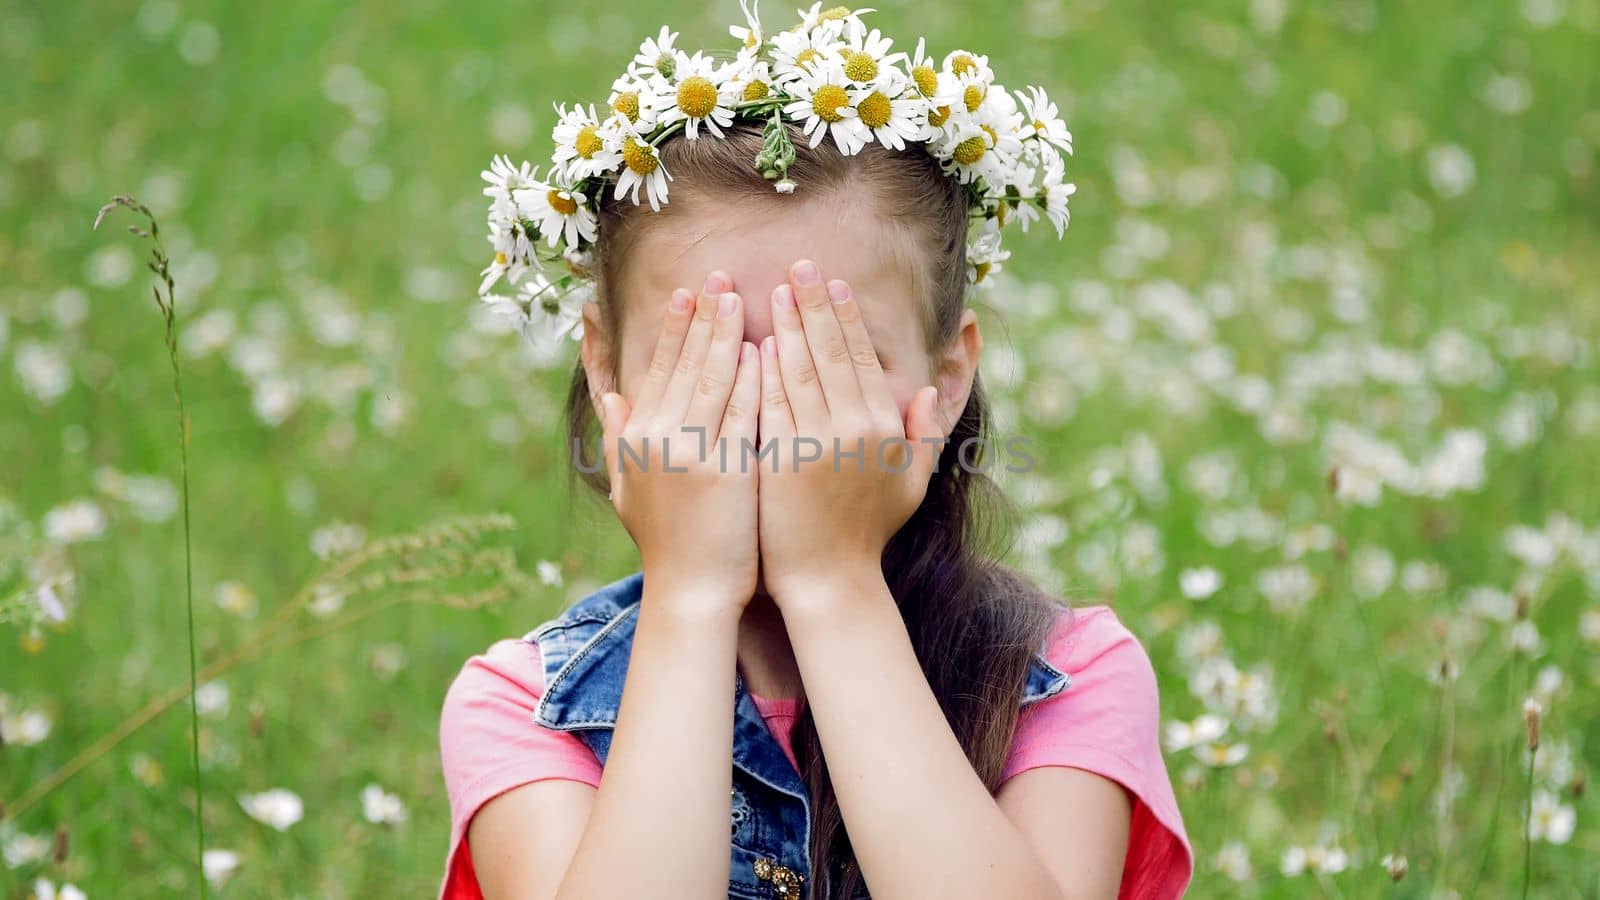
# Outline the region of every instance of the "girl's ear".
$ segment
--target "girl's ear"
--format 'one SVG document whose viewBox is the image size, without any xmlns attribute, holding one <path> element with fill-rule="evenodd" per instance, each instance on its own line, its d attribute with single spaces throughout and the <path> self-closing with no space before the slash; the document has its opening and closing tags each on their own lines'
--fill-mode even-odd
<svg viewBox="0 0 1600 900">
<path fill-rule="evenodd" d="M 591 403 L 597 418 L 603 421 L 604 411 L 598 399 L 605 393 L 618 391 L 613 374 L 615 370 L 613 349 L 607 337 L 599 305 L 593 301 L 588 301 L 582 306 L 583 332 L 581 341 L 580 358 L 585 371 Z"/>
<path fill-rule="evenodd" d="M 967 403 L 978 368 L 983 342 L 975 311 L 970 307 L 963 310 L 957 332 L 943 349 L 935 363 L 935 383 L 938 393 L 936 413 L 947 436 L 952 431 Z"/>
</svg>

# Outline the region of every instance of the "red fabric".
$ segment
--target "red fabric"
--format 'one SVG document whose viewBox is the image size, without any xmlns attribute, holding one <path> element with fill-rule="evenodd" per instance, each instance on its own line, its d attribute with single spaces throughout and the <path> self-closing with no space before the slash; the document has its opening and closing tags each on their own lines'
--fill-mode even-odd
<svg viewBox="0 0 1600 900">
<path fill-rule="evenodd" d="M 1002 781 L 1036 766 L 1063 765 L 1093 772 L 1127 787 L 1135 801 L 1120 898 L 1180 898 L 1193 875 L 1193 856 L 1159 744 L 1159 700 L 1154 670 L 1142 645 L 1107 606 L 1091 606 L 1062 617 L 1047 645 L 1046 659 L 1072 676 L 1072 685 L 1055 697 L 1033 704 L 1023 712 Z M 443 900 L 482 900 L 465 835 L 472 816 L 489 800 L 516 786 L 547 778 L 565 778 L 598 787 L 601 768 L 593 753 L 576 736 L 537 725 L 531 718 L 543 688 L 543 668 L 536 644 L 506 638 L 467 661 L 447 692 L 441 716 L 441 755 L 452 815 L 450 846 L 439 896 Z M 790 739 L 799 701 L 752 697 L 791 763 L 795 759 Z"/>
</svg>

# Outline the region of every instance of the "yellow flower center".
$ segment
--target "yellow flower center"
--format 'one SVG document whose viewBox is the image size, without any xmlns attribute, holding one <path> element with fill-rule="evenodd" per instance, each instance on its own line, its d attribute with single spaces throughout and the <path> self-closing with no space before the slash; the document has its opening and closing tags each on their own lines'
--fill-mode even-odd
<svg viewBox="0 0 1600 900">
<path fill-rule="evenodd" d="M 931 97 L 937 91 L 937 73 L 932 67 L 924 65 L 914 67 L 911 74 L 920 94 L 925 97 Z"/>
<path fill-rule="evenodd" d="M 640 110 L 639 98 L 637 92 L 627 91 L 619 94 L 612 104 L 613 110 L 624 115 L 631 121 L 637 122 L 639 120 Z"/>
<path fill-rule="evenodd" d="M 963 90 L 963 100 L 968 111 L 971 112 L 976 111 L 983 101 L 986 93 L 984 86 L 980 84 L 970 84 Z"/>
<path fill-rule="evenodd" d="M 991 263 L 987 262 L 979 262 L 974 265 L 975 271 L 975 282 L 981 282 L 987 275 L 991 267 Z"/>
<path fill-rule="evenodd" d="M 494 260 L 495 264 L 505 266 L 508 262 L 506 255 L 502 252 L 496 252 Z"/>
<path fill-rule="evenodd" d="M 578 133 L 574 141 L 574 148 L 580 157 L 590 159 L 603 148 L 603 141 L 598 135 L 597 125 L 584 125 Z"/>
<path fill-rule="evenodd" d="M 996 131 L 991 127 L 987 125 L 980 125 L 979 127 L 989 135 L 991 144 L 998 144 L 998 137 Z"/>
<path fill-rule="evenodd" d="M 952 57 L 950 64 L 951 71 L 958 75 L 977 70 L 977 64 L 975 59 L 970 55 L 962 53 Z"/>
<path fill-rule="evenodd" d="M 796 55 L 795 60 L 795 64 L 797 68 L 803 67 L 816 57 L 817 53 L 816 48 L 808 47 Z"/>
<path fill-rule="evenodd" d="M 929 124 L 935 127 L 942 127 L 948 119 L 951 113 L 949 105 L 942 105 L 929 111 L 928 116 Z"/>
<path fill-rule="evenodd" d="M 813 107 L 818 117 L 827 122 L 832 123 L 838 122 L 844 117 L 838 110 L 848 105 L 848 96 L 844 88 L 837 85 L 828 84 L 820 87 L 813 93 Z"/>
<path fill-rule="evenodd" d="M 986 142 L 983 137 L 975 136 L 966 139 L 958 143 L 953 152 L 953 157 L 960 165 L 973 165 L 983 157 L 987 150 Z"/>
<path fill-rule="evenodd" d="M 1033 127 L 1039 132 L 1044 133 L 1048 131 L 1047 125 L 1042 120 L 1036 119 L 1032 123 Z"/>
<path fill-rule="evenodd" d="M 864 124 L 871 128 L 880 128 L 889 122 L 892 111 L 892 105 L 890 99 L 880 91 L 874 91 L 859 102 L 856 108 L 859 116 Z"/>
<path fill-rule="evenodd" d="M 677 91 L 677 104 L 679 109 L 692 118 L 702 118 L 710 114 L 716 106 L 718 98 L 715 85 L 706 77 L 698 75 L 687 78 L 681 82 Z"/>
<path fill-rule="evenodd" d="M 578 204 L 570 195 L 563 191 L 551 190 L 548 194 L 548 204 L 556 211 L 565 216 L 570 216 L 576 213 L 578 209 Z"/>
<path fill-rule="evenodd" d="M 746 36 L 744 42 L 744 47 L 748 49 L 753 48 L 757 45 L 757 38 L 755 32 L 751 31 Z"/>
<path fill-rule="evenodd" d="M 647 176 L 655 172 L 659 165 L 659 161 L 651 146 L 641 143 L 635 138 L 630 136 L 626 139 L 623 149 L 623 160 L 629 169 L 642 176 Z"/>
<path fill-rule="evenodd" d="M 769 87 L 764 81 L 754 80 L 745 86 L 742 97 L 746 101 L 755 101 L 763 99 L 767 97 L 769 93 Z"/>
<path fill-rule="evenodd" d="M 847 76 L 858 82 L 869 82 L 878 75 L 878 65 L 876 60 L 870 55 L 864 52 L 852 50 L 845 50 L 842 54 L 845 61 L 844 70 Z"/>
<path fill-rule="evenodd" d="M 1006 223 L 1006 218 L 1009 207 L 1005 202 L 1001 202 L 997 208 L 996 215 L 996 222 L 999 227 L 1004 227 Z"/>
<path fill-rule="evenodd" d="M 851 12 L 850 8 L 841 5 L 831 8 L 820 13 L 818 19 L 818 23 L 838 19 L 842 19 L 848 16 Z"/>
</svg>

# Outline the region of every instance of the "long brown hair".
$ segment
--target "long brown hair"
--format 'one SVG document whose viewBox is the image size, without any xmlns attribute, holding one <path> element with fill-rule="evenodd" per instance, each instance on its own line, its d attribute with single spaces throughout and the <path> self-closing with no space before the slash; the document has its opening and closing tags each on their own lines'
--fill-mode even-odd
<svg viewBox="0 0 1600 900">
<path fill-rule="evenodd" d="M 977 377 L 919 508 L 886 546 L 882 567 L 924 673 L 954 733 L 980 779 L 994 793 L 1012 741 L 1021 694 L 1032 655 L 1063 608 L 1024 577 L 996 561 L 1006 548 L 1012 511 L 994 482 L 980 471 L 968 449 L 965 466 L 959 464 L 960 447 L 970 438 L 992 447 L 987 399 Z M 925 297 L 924 335 L 931 354 L 956 337 L 966 297 L 966 241 L 971 203 L 967 190 L 917 143 L 900 152 L 872 143 L 855 155 L 843 156 L 829 139 L 812 150 L 796 125 L 788 125 L 797 155 L 788 176 L 799 185 L 794 195 L 778 194 L 752 164 L 762 145 L 760 127 L 739 121 L 720 139 L 671 137 L 660 145 L 662 163 L 672 175 L 670 201 L 658 214 L 605 192 L 599 200 L 600 235 L 592 262 L 603 326 L 618 347 L 621 300 L 617 286 L 641 224 L 663 217 L 689 214 L 703 201 L 780 205 L 839 191 L 869 201 L 894 239 L 885 244 L 909 248 L 900 265 L 917 283 L 915 296 Z M 811 711 L 805 708 L 794 729 L 794 751 L 812 801 L 810 898 L 855 898 L 866 894 L 827 770 Z M 596 428 L 585 370 L 575 367 L 566 409 L 571 446 L 587 446 Z M 581 476 L 602 494 L 608 490 L 603 466 Z"/>
</svg>

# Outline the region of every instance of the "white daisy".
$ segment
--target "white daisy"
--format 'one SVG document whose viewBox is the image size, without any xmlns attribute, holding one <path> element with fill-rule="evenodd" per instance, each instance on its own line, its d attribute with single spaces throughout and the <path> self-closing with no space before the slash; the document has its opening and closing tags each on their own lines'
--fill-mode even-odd
<svg viewBox="0 0 1600 900">
<path fill-rule="evenodd" d="M 992 83 L 971 72 L 964 74 L 958 74 L 954 75 L 959 89 L 958 94 L 960 107 L 968 113 L 975 114 L 990 97 Z"/>
<path fill-rule="evenodd" d="M 32 894 L 33 900 L 86 900 L 87 894 L 74 884 L 64 882 L 58 887 L 45 878 L 40 877 L 35 880 Z"/>
<path fill-rule="evenodd" d="M 907 55 L 903 52 L 890 53 L 893 41 L 874 28 L 869 34 L 858 32 L 852 35 L 838 52 L 843 61 L 845 74 L 854 82 L 864 85 L 878 81 L 892 66 L 905 60 Z"/>
<path fill-rule="evenodd" d="M 237 852 L 227 849 L 205 849 L 202 858 L 202 872 L 207 881 L 214 886 L 219 887 L 227 881 L 240 866 L 240 858 Z"/>
<path fill-rule="evenodd" d="M 927 103 L 914 90 L 910 91 L 906 76 L 893 69 L 886 69 L 876 82 L 853 90 L 851 98 L 857 117 L 868 133 L 882 144 L 893 149 L 903 149 L 908 141 L 916 141 L 926 128 Z"/>
<path fill-rule="evenodd" d="M 1031 96 L 1026 96 L 1020 91 L 1015 92 L 1023 107 L 1025 126 L 1021 137 L 1043 140 L 1059 148 L 1068 154 L 1072 154 L 1072 137 L 1063 120 L 1059 118 L 1056 104 L 1048 98 L 1043 89 L 1037 86 L 1028 86 Z"/>
<path fill-rule="evenodd" d="M 663 25 L 658 35 L 643 41 L 638 52 L 628 66 L 627 72 L 640 80 L 657 73 L 670 78 L 674 62 L 674 44 L 679 32 L 671 32 L 668 26 Z"/>
<path fill-rule="evenodd" d="M 936 67 L 932 59 L 926 56 L 923 43 L 920 38 L 916 50 L 910 59 L 909 76 L 917 91 L 927 102 L 927 117 L 924 131 L 916 139 L 929 143 L 939 143 L 954 125 L 953 119 L 955 110 L 964 110 L 964 105 L 961 101 L 962 85 L 960 79 L 953 73 Z"/>
<path fill-rule="evenodd" d="M 540 184 L 519 190 L 516 194 L 518 205 L 524 217 L 534 221 L 538 232 L 552 249 L 564 238 L 566 247 L 578 247 L 581 240 L 593 243 L 597 235 L 598 218 L 586 195 L 575 189 L 571 179 L 557 175 L 549 184 Z"/>
<path fill-rule="evenodd" d="M 994 131 L 968 119 L 961 121 L 948 131 L 943 141 L 936 149 L 936 155 L 945 162 L 945 171 L 956 173 L 964 185 L 981 178 L 987 182 L 1003 181 L 1005 169 L 1012 163 L 996 150 Z"/>
<path fill-rule="evenodd" d="M 501 221 L 491 219 L 489 223 L 489 240 L 496 251 L 492 263 L 480 274 L 484 277 L 479 288 L 480 296 L 486 294 L 503 276 L 514 286 L 527 272 L 537 269 L 538 264 L 534 256 L 533 241 L 519 221 Z"/>
<path fill-rule="evenodd" d="M 1058 238 L 1063 237 L 1070 220 L 1070 212 L 1068 206 L 1069 199 L 1076 191 L 1076 184 L 1062 180 L 1058 177 L 1053 180 L 1047 177 L 1044 187 L 1044 202 L 1045 214 L 1058 231 Z"/>
<path fill-rule="evenodd" d="M 977 109 L 971 113 L 973 122 L 991 132 L 997 151 L 1009 161 L 1014 161 L 1024 156 L 1023 130 L 1026 125 L 1014 99 L 1002 86 L 995 85 Z"/>
<path fill-rule="evenodd" d="M 516 214 L 516 205 L 513 198 L 513 191 L 530 186 L 536 182 L 536 170 L 526 161 L 515 167 L 504 154 L 493 157 L 490 169 L 481 171 L 481 176 L 488 184 L 481 193 L 491 198 L 491 216 L 502 221 L 514 219 Z"/>
<path fill-rule="evenodd" d="M 778 83 L 787 84 L 800 79 L 818 59 L 836 54 L 845 45 L 839 34 L 838 23 L 829 23 L 822 28 L 791 30 L 774 35 L 772 39 L 772 71 Z"/>
<path fill-rule="evenodd" d="M 947 53 L 942 63 L 942 69 L 958 76 L 974 76 L 986 83 L 993 83 L 994 74 L 989 64 L 987 55 L 982 55 L 959 49 Z"/>
<path fill-rule="evenodd" d="M 665 79 L 659 76 L 649 79 L 628 74 L 617 76 L 612 85 L 607 103 L 615 117 L 622 118 L 635 128 L 647 132 L 653 130 L 656 111 L 663 105 L 654 98 L 666 84 Z"/>
<path fill-rule="evenodd" d="M 1064 164 L 1058 152 L 1036 140 L 1025 144 L 1025 152 L 1016 161 L 1010 172 L 1010 182 L 992 188 L 986 199 L 986 209 L 995 209 L 1000 223 L 1004 226 L 1007 212 L 1014 212 L 1022 230 L 1027 232 L 1031 224 L 1041 218 L 1041 209 L 1056 228 L 1060 237 L 1065 230 L 1069 216 L 1067 205 L 1068 199 L 1075 190 L 1075 186 L 1064 181 Z M 1016 195 L 1010 199 L 1001 200 L 1012 192 Z"/>
<path fill-rule="evenodd" d="M 836 144 L 844 155 L 854 155 L 870 140 L 871 133 L 861 121 L 854 107 L 841 61 L 835 56 L 823 56 L 801 72 L 801 76 L 788 87 L 788 93 L 795 99 L 783 108 L 791 119 L 804 122 L 804 131 L 810 139 L 809 147 L 816 148 L 827 134 L 831 133 Z"/>
<path fill-rule="evenodd" d="M 623 141 L 622 154 L 624 163 L 613 197 L 620 200 L 631 188 L 631 198 L 637 206 L 640 187 L 644 187 L 653 212 L 659 211 L 661 204 L 666 201 L 671 176 L 666 170 L 660 158 L 658 149 L 650 144 L 632 127 L 627 127 Z"/>
<path fill-rule="evenodd" d="M 398 825 L 407 821 L 408 815 L 403 802 L 398 795 L 388 793 L 377 783 L 370 783 L 361 790 L 360 799 L 364 817 L 369 823 L 385 825 Z"/>
<path fill-rule="evenodd" d="M 685 122 L 685 133 L 688 140 L 696 139 L 698 126 L 702 124 L 717 137 L 723 137 L 722 127 L 731 126 L 734 117 L 725 88 L 727 76 L 725 67 L 717 65 L 712 59 L 697 51 L 692 57 L 680 52 L 676 56 L 675 73 L 667 89 L 654 94 L 651 102 L 664 103 L 658 109 L 657 124 L 664 126 L 680 121 Z"/>
<path fill-rule="evenodd" d="M 969 243 L 967 249 L 967 278 L 969 286 L 982 283 L 987 278 L 1001 271 L 1003 261 L 1009 258 L 1010 252 L 1002 248 L 998 221 L 988 217 L 981 226 L 978 233 Z"/>
<path fill-rule="evenodd" d="M 491 304 L 491 308 L 512 320 L 526 339 L 533 343 L 546 345 L 567 335 L 576 340 L 582 338 L 582 306 L 592 293 L 585 287 L 562 290 L 541 276 L 526 283 L 515 299 L 497 298 Z"/>
<path fill-rule="evenodd" d="M 930 100 L 938 93 L 940 68 L 925 52 L 925 38 L 919 37 L 914 51 L 908 61 L 908 72 L 920 95 Z"/>
<path fill-rule="evenodd" d="M 552 163 L 577 181 L 614 170 L 621 162 L 620 151 L 608 137 L 607 129 L 597 117 L 592 103 L 586 110 L 576 103 L 570 111 L 562 105 L 556 105 L 559 120 L 553 130 L 554 151 Z"/>
<path fill-rule="evenodd" d="M 775 82 L 769 63 L 755 54 L 741 52 L 734 62 L 729 64 L 725 86 L 727 96 L 735 103 L 746 103 L 772 98 Z"/>
<path fill-rule="evenodd" d="M 834 24 L 841 26 L 848 26 L 853 32 L 866 29 L 860 18 L 860 14 L 877 11 L 873 7 L 851 10 L 846 7 L 835 6 L 823 10 L 823 4 L 820 0 L 811 6 L 809 10 L 795 10 L 801 19 L 801 29 L 808 31 Z"/>
<path fill-rule="evenodd" d="M 580 291 L 570 291 L 565 295 L 560 294 L 558 287 L 541 273 L 535 273 L 533 277 L 527 279 L 515 297 L 494 294 L 482 297 L 482 301 L 491 312 L 505 321 L 530 344 L 547 349 L 562 336 L 576 331 L 575 338 L 581 337 L 581 308 L 586 295 Z"/>
<path fill-rule="evenodd" d="M 746 19 L 747 26 L 729 26 L 729 32 L 731 36 L 741 41 L 742 47 L 741 52 L 757 50 L 765 39 L 759 18 L 759 0 L 739 0 L 741 9 Z"/>
<path fill-rule="evenodd" d="M 1031 224 L 1040 218 L 1039 205 L 1041 188 L 1037 183 L 1039 168 L 1038 160 L 1029 155 L 1025 155 L 1015 160 L 1013 165 L 1004 170 L 1001 180 L 994 182 L 985 181 L 985 190 L 982 200 L 982 206 L 986 214 L 994 216 L 1000 227 L 1008 225 L 1008 216 L 1014 214 L 1023 231 L 1027 232 Z"/>
<path fill-rule="evenodd" d="M 300 797 L 288 789 L 274 788 L 255 795 L 244 794 L 238 795 L 238 801 L 250 817 L 279 831 L 285 831 L 302 819 L 303 813 L 303 805 Z"/>
</svg>

